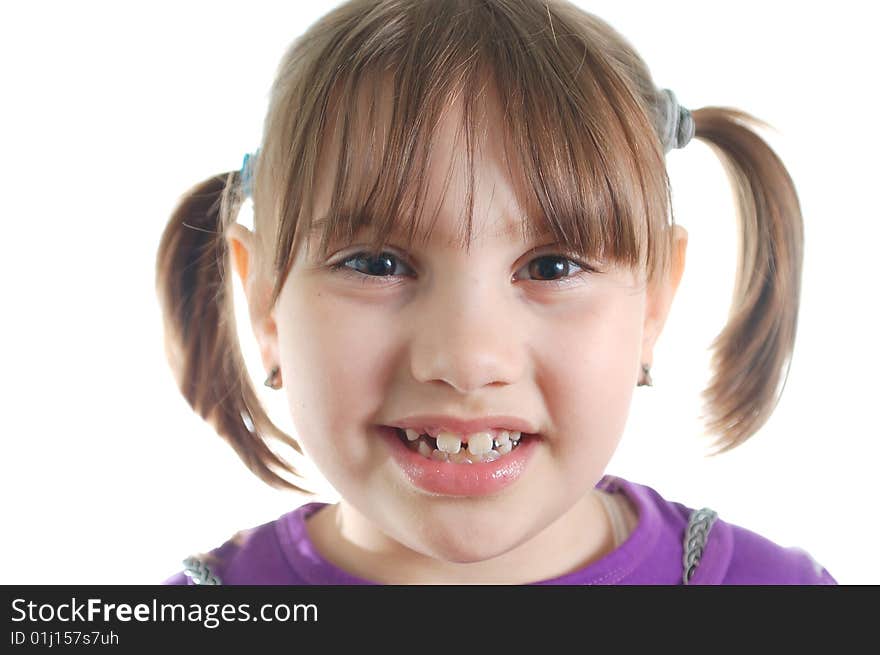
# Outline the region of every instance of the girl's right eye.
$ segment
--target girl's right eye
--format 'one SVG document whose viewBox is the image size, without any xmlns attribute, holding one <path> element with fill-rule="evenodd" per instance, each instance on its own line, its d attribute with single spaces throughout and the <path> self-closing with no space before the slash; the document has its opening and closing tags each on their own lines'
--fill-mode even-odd
<svg viewBox="0 0 880 655">
<path fill-rule="evenodd" d="M 373 255 L 366 252 L 358 252 L 330 266 L 331 271 L 342 273 L 347 276 L 364 279 L 365 282 L 367 278 L 385 277 L 395 269 L 394 262 L 400 262 L 400 260 L 396 255 L 387 252 L 383 252 L 378 255 Z M 355 261 L 367 262 L 366 273 L 362 273 L 356 269 L 346 266 L 346 264 Z"/>
</svg>

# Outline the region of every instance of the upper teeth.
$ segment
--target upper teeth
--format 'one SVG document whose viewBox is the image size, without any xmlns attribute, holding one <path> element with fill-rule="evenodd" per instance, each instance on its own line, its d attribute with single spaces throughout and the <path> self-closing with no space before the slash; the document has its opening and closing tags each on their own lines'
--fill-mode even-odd
<svg viewBox="0 0 880 655">
<path fill-rule="evenodd" d="M 451 454 L 458 453 L 461 448 L 461 439 L 455 434 L 446 432 L 442 432 L 436 437 L 437 445 L 437 449 Z M 468 448 L 470 452 L 477 452 L 473 450 L 474 438 L 472 435 Z"/>
<path fill-rule="evenodd" d="M 449 431 L 441 430 L 436 435 L 437 449 L 445 453 L 456 454 L 461 450 L 462 442 L 466 443 L 468 452 L 475 454 L 484 454 L 492 450 L 493 446 L 502 447 L 506 444 L 518 442 L 521 437 L 521 432 L 502 430 L 497 432 L 497 436 L 493 436 L 493 432 L 486 431 L 474 433 L 469 435 L 461 435 Z M 423 433 L 413 429 L 405 429 L 406 436 L 409 441 L 416 441 Z"/>
</svg>

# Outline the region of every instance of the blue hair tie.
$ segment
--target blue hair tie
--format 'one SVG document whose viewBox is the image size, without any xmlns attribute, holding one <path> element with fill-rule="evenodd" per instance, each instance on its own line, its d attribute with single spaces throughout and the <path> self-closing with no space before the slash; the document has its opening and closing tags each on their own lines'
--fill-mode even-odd
<svg viewBox="0 0 880 655">
<path fill-rule="evenodd" d="M 261 150 L 257 149 L 254 153 L 247 153 L 244 157 L 240 173 L 242 192 L 245 198 L 251 197 L 252 193 L 253 173 L 256 158 Z"/>
</svg>

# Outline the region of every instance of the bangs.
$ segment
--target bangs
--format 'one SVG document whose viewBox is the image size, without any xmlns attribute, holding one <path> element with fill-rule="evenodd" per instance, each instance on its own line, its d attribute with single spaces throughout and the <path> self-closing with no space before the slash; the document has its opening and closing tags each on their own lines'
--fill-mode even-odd
<svg viewBox="0 0 880 655">
<path fill-rule="evenodd" d="M 517 23 L 507 21 L 500 8 L 468 3 L 464 12 L 457 1 L 415 4 L 409 22 L 367 24 L 347 35 L 345 42 L 325 51 L 306 78 L 327 80 L 300 95 L 298 114 L 286 117 L 290 139 L 288 146 L 269 142 L 264 152 L 283 192 L 278 207 L 276 267 L 280 271 L 275 298 L 303 241 L 308 249 L 316 238 L 319 257 L 326 258 L 335 244 L 349 244 L 366 234 L 371 251 L 379 253 L 393 235 L 410 246 L 430 240 L 454 164 L 447 169 L 438 206 L 426 207 L 427 175 L 443 124 L 456 109 L 454 158 L 465 152 L 467 189 L 458 244 L 469 251 L 473 235 L 474 152 L 486 142 L 487 126 L 498 128 L 503 164 L 514 196 L 523 240 L 549 234 L 563 252 L 631 270 L 645 270 L 649 280 L 667 263 L 669 188 L 662 148 L 646 107 L 616 66 L 584 32 L 583 26 L 567 26 L 561 16 L 554 16 L 555 35 L 545 29 L 546 13 L 537 12 L 534 33 L 520 33 L 522 8 Z M 315 215 L 318 181 L 327 181 L 329 209 Z"/>
</svg>

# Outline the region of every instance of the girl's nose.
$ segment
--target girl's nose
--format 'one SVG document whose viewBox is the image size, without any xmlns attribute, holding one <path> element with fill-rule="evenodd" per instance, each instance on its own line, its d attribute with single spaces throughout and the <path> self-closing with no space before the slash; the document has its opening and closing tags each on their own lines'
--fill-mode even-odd
<svg viewBox="0 0 880 655">
<path fill-rule="evenodd" d="M 414 306 L 415 315 L 408 331 L 411 349 L 410 357 L 413 377 L 420 382 L 443 381 L 463 393 L 472 392 L 490 384 L 510 384 L 516 381 L 522 372 L 525 348 L 524 321 L 517 321 L 514 305 L 516 300 L 513 294 L 507 294 L 490 284 L 468 277 L 457 283 L 440 283 Z"/>
</svg>

